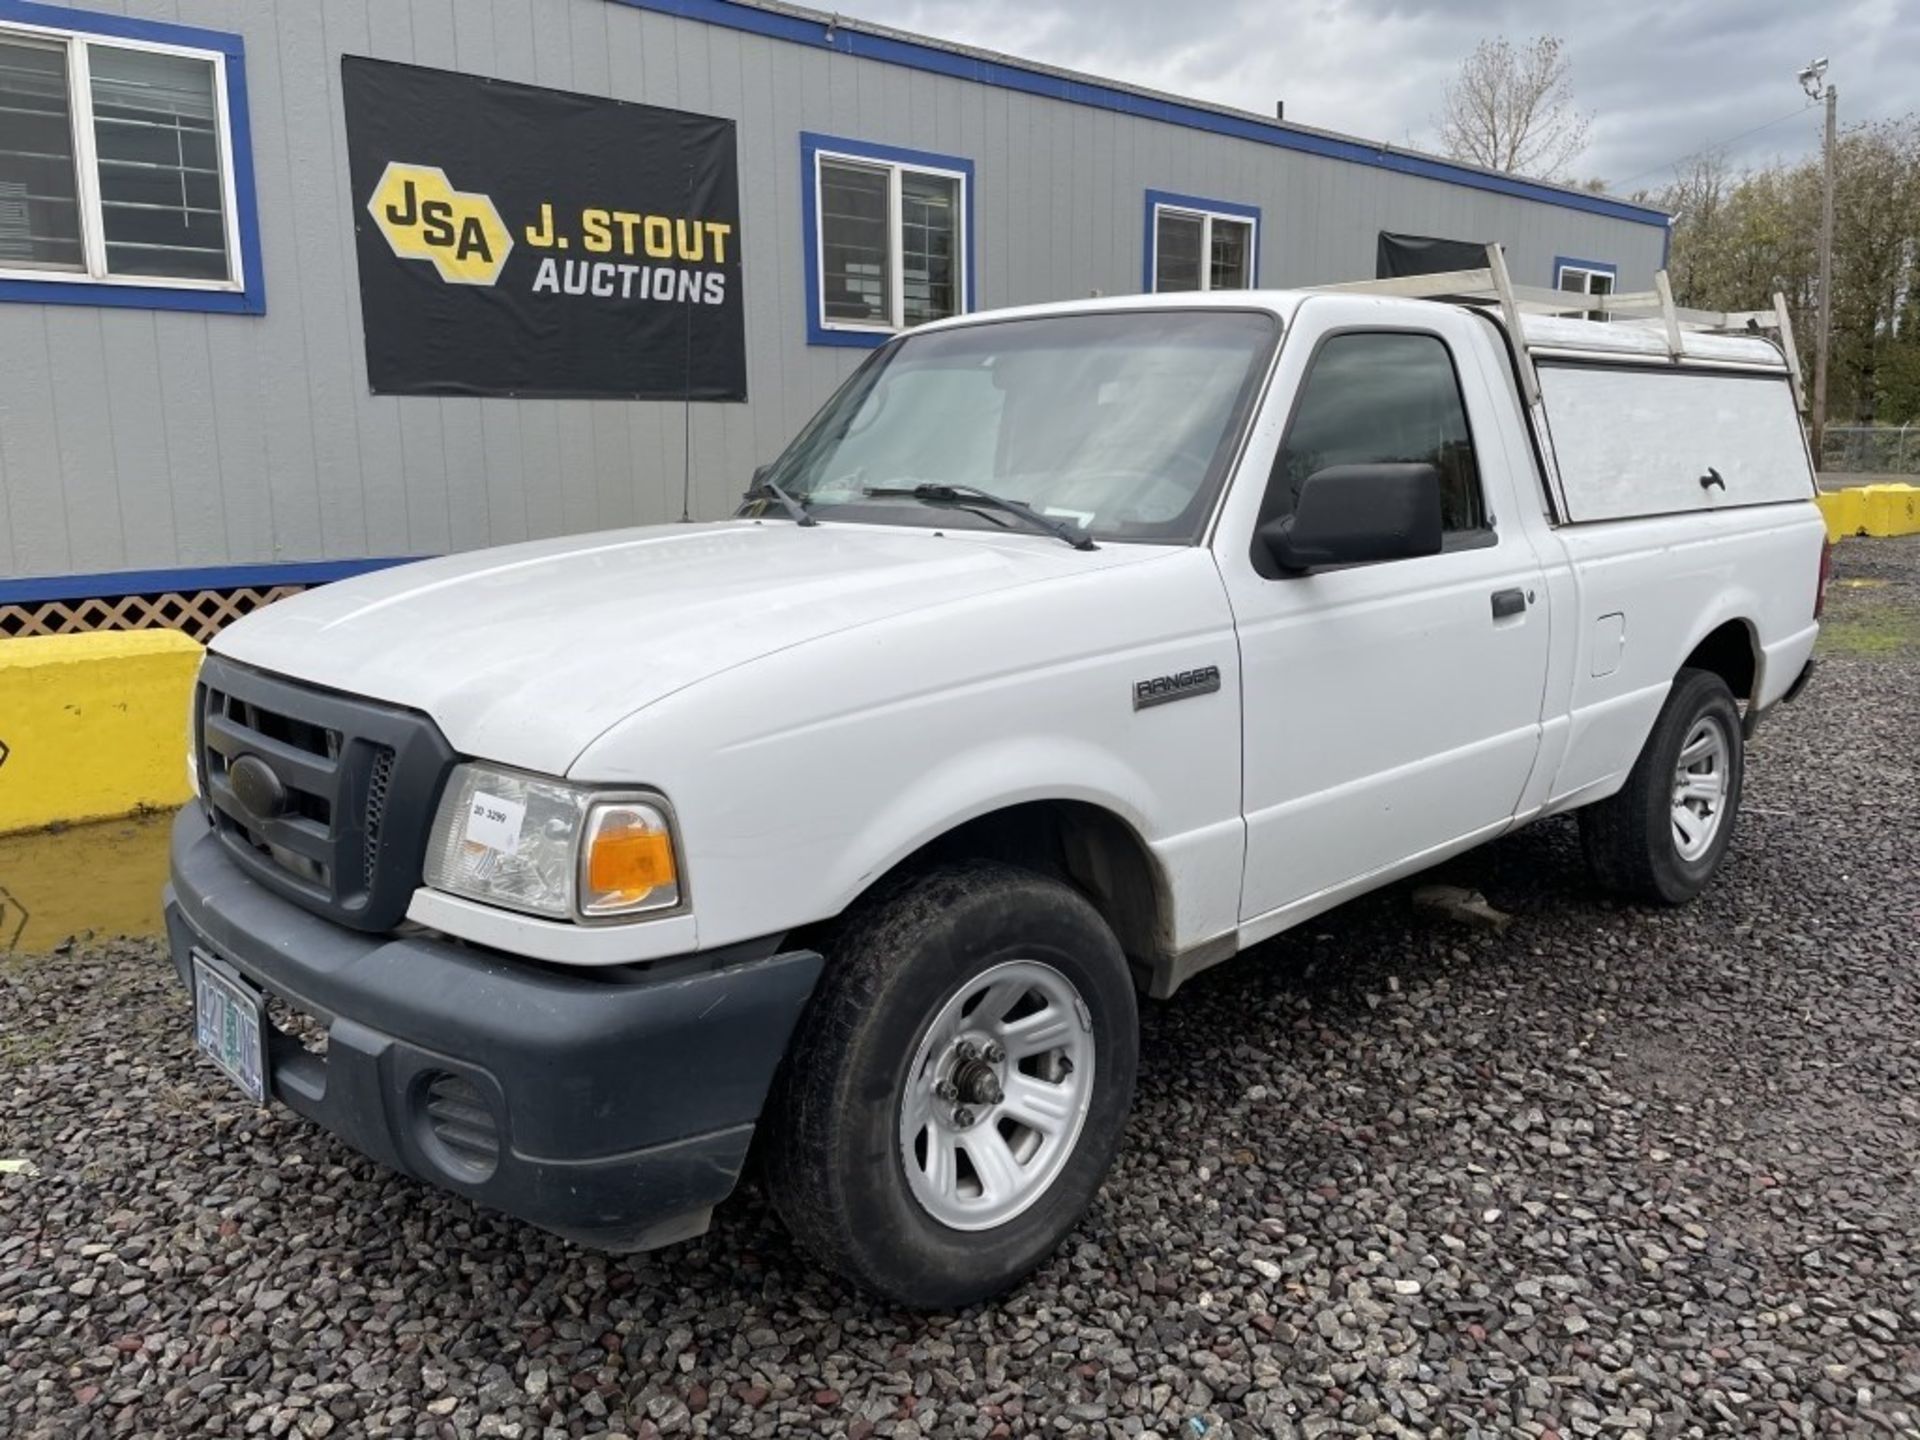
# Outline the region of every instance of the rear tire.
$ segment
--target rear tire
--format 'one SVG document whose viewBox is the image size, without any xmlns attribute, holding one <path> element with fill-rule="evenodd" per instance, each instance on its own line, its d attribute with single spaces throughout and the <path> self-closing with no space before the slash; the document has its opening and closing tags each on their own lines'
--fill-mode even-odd
<svg viewBox="0 0 1920 1440">
<path fill-rule="evenodd" d="M 767 1108 L 767 1191 L 795 1239 L 825 1265 L 894 1302 L 916 1308 L 956 1308 L 1005 1291 L 1043 1261 L 1075 1225 L 1103 1183 L 1124 1130 L 1137 1067 L 1137 1012 L 1129 970 L 1115 937 L 1084 896 L 1057 881 L 1003 863 L 971 862 L 938 868 L 896 888 L 850 918 L 830 948 L 827 967 L 798 1028 Z"/>
<path fill-rule="evenodd" d="M 1744 757 L 1740 715 L 1733 694 L 1719 674 L 1699 669 L 1681 670 L 1635 764 L 1619 793 L 1578 811 L 1583 852 L 1592 875 L 1605 887 L 1640 899 L 1671 905 L 1691 900 L 1705 887 L 1719 866 L 1730 843 L 1741 797 Z"/>
</svg>

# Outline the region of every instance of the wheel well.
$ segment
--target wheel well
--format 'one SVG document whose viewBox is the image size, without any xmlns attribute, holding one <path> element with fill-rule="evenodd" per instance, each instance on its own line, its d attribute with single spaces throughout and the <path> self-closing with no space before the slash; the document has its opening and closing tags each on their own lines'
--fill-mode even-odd
<svg viewBox="0 0 1920 1440">
<path fill-rule="evenodd" d="M 922 846 L 869 885 L 861 898 L 913 873 L 945 862 L 963 859 L 997 859 L 1055 877 L 1083 893 L 1110 926 L 1142 985 L 1172 954 L 1168 926 L 1170 903 L 1159 865 L 1133 827 L 1112 812 L 1087 802 L 1052 800 L 1018 804 L 969 820 Z"/>
<path fill-rule="evenodd" d="M 1705 669 L 1719 675 L 1738 698 L 1746 700 L 1752 697 L 1757 665 L 1752 633 L 1745 621 L 1733 620 L 1724 623 L 1708 634 L 1694 649 L 1683 663 L 1683 668 Z"/>
</svg>

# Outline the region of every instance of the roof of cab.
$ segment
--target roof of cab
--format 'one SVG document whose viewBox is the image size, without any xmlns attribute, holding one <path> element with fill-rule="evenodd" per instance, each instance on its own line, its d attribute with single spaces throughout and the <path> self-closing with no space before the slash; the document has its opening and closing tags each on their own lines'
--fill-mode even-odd
<svg viewBox="0 0 1920 1440">
<path fill-rule="evenodd" d="M 1065 315 L 1204 309 L 1267 311 L 1286 321 L 1309 292 L 1270 290 L 1222 290 L 1218 291 L 1098 296 L 969 312 L 914 327 L 913 334 L 1006 320 Z"/>
<path fill-rule="evenodd" d="M 1305 301 L 1327 292 L 1306 288 L 1138 294 L 1085 298 L 974 312 L 928 323 L 911 334 L 1007 320 L 1069 315 L 1203 309 L 1266 311 L 1287 324 Z M 1605 322 L 1555 315 L 1527 314 L 1522 317 L 1525 344 L 1532 350 L 1580 351 L 1621 358 L 1670 359 L 1665 331 L 1657 320 L 1619 318 Z M 1685 358 L 1786 370 L 1783 355 L 1773 342 L 1759 335 L 1733 335 L 1683 329 L 1681 354 Z M 1347 293 L 1347 297 L 1389 307 L 1443 305 L 1457 308 L 1469 305 L 1498 316 L 1498 311 L 1484 303 Z"/>
</svg>

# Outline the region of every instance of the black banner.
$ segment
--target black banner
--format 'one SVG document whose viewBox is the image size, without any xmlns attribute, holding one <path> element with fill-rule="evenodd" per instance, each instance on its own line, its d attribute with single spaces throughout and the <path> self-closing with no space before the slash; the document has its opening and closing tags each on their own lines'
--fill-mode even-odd
<svg viewBox="0 0 1920 1440">
<path fill-rule="evenodd" d="M 369 381 L 377 394 L 743 400 L 746 390 L 736 146 L 732 120 L 346 55 L 342 75 Z"/>
<path fill-rule="evenodd" d="M 1485 244 L 1481 243 L 1394 233 L 1382 231 L 1378 233 L 1376 278 L 1394 278 L 1484 268 L 1487 264 Z"/>
</svg>

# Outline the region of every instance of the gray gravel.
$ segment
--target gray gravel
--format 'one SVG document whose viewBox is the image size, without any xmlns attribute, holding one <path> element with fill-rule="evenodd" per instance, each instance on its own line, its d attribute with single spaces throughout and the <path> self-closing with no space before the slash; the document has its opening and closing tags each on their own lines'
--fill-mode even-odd
<svg viewBox="0 0 1920 1440">
<path fill-rule="evenodd" d="M 1824 672 L 1806 700 L 1761 731 L 1735 852 L 1709 895 L 1678 913 L 1616 905 L 1588 888 L 1570 823 L 1548 823 L 1445 868 L 1516 918 L 1501 934 L 1416 911 L 1405 886 L 1344 909 L 1146 1010 L 1141 1092 L 1131 1139 L 1095 1213 L 1036 1280 L 999 1305 L 932 1319 L 878 1309 L 799 1258 L 755 1194 L 742 1194 L 703 1241 L 630 1261 L 595 1257 L 383 1172 L 288 1114 L 253 1110 L 189 1054 L 183 1001 L 150 942 L 82 945 L 61 956 L 0 961 L 0 1158 L 29 1158 L 40 1174 L 0 1176 L 0 1434 L 849 1435 L 1477 1435 L 1920 1434 L 1920 783 L 1920 541 L 1848 541 L 1838 590 Z"/>
</svg>

